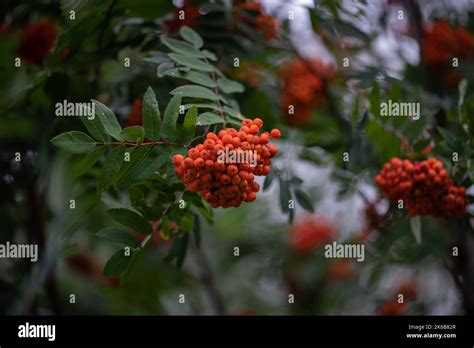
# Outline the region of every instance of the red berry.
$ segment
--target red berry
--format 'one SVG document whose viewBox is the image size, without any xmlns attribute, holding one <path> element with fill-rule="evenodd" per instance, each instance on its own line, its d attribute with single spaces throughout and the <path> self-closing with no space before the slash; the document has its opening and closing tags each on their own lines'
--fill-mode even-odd
<svg viewBox="0 0 474 348">
<path fill-rule="evenodd" d="M 275 139 L 277 139 L 281 137 L 281 133 L 280 130 L 276 129 L 272 129 L 271 132 L 271 137 Z"/>
</svg>

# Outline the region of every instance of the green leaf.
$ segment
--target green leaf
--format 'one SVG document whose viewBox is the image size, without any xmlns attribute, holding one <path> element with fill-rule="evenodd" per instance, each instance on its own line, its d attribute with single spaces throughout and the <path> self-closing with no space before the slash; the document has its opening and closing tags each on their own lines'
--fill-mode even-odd
<svg viewBox="0 0 474 348">
<path fill-rule="evenodd" d="M 422 237 L 421 236 L 421 219 L 419 215 L 411 217 L 410 222 L 411 229 L 417 243 L 420 244 L 421 242 Z"/>
<path fill-rule="evenodd" d="M 161 133 L 162 138 L 166 141 L 171 142 L 175 141 L 177 134 L 177 128 L 176 123 L 179 116 L 179 108 L 181 104 L 181 95 L 179 94 L 173 97 L 170 101 L 166 108 L 165 112 L 162 126 Z"/>
<path fill-rule="evenodd" d="M 229 115 L 237 120 L 241 121 L 245 119 L 245 118 L 240 112 L 240 111 L 234 109 L 228 106 L 224 106 L 223 109 L 223 111 Z"/>
<path fill-rule="evenodd" d="M 174 62 L 170 61 L 171 62 L 166 62 L 159 65 L 158 64 L 157 71 L 157 76 L 160 78 L 164 77 L 169 71 L 175 70 L 175 66 Z"/>
<path fill-rule="evenodd" d="M 439 132 L 450 149 L 455 150 L 456 148 L 456 140 L 454 136 L 447 130 L 443 128 L 439 127 L 437 127 L 438 132 Z"/>
<path fill-rule="evenodd" d="M 125 128 L 121 131 L 120 135 L 121 139 L 122 139 L 128 142 L 138 143 L 142 143 L 145 137 L 145 129 L 141 126 L 132 126 Z"/>
<path fill-rule="evenodd" d="M 273 171 L 270 171 L 270 172 L 265 178 L 263 185 L 263 191 L 265 191 L 269 188 L 275 177 L 275 175 Z"/>
<path fill-rule="evenodd" d="M 294 208 L 290 208 L 288 212 L 288 218 L 289 224 L 292 224 L 294 219 Z"/>
<path fill-rule="evenodd" d="M 200 48 L 202 47 L 204 42 L 203 41 L 202 37 L 195 31 L 187 26 L 184 26 L 180 28 L 180 34 L 183 39 L 193 44 L 196 48 Z"/>
<path fill-rule="evenodd" d="M 94 117 L 95 118 L 91 119 L 84 117 L 80 117 L 81 120 L 92 137 L 99 141 L 104 143 L 109 141 L 109 136 L 105 130 L 99 118 L 94 116 Z"/>
<path fill-rule="evenodd" d="M 130 257 L 131 259 L 126 268 L 125 271 L 121 272 L 120 276 L 119 277 L 120 284 L 124 284 L 129 281 L 130 277 L 131 279 L 132 270 L 134 266 L 141 259 L 142 261 L 144 257 L 144 253 L 140 253 L 139 251 L 134 251 Z"/>
<path fill-rule="evenodd" d="M 372 114 L 376 117 L 378 117 L 380 113 L 380 88 L 378 84 L 379 83 L 374 83 L 372 89 L 371 93 L 370 93 L 368 98 L 370 103 L 370 110 Z"/>
<path fill-rule="evenodd" d="M 181 235 L 174 239 L 173 244 L 170 251 L 168 255 L 166 256 L 165 261 L 170 262 L 176 259 L 176 265 L 179 269 L 181 267 L 185 259 L 189 238 L 189 233 L 184 233 Z"/>
<path fill-rule="evenodd" d="M 171 53 L 167 55 L 176 62 L 184 66 L 186 66 L 192 69 L 209 72 L 216 71 L 216 69 L 211 65 L 198 59 L 179 54 Z"/>
<path fill-rule="evenodd" d="M 214 222 L 213 211 L 208 207 L 203 206 L 199 206 L 198 209 L 201 214 L 208 222 L 212 223 Z"/>
<path fill-rule="evenodd" d="M 199 114 L 197 125 L 209 125 L 218 123 L 222 123 L 224 122 L 223 118 L 216 114 L 210 112 L 206 112 L 200 115 Z"/>
<path fill-rule="evenodd" d="M 185 110 L 187 110 L 194 106 L 198 108 L 198 109 L 202 108 L 206 109 L 210 109 L 215 110 L 220 112 L 224 112 L 222 108 L 219 108 L 216 104 L 202 103 L 190 103 L 184 105 Z"/>
<path fill-rule="evenodd" d="M 107 133 L 114 138 L 118 140 L 122 140 L 120 137 L 120 133 L 122 130 L 120 125 L 115 115 L 108 107 L 96 100 L 92 100 L 95 105 L 96 117 L 98 117 L 104 128 Z"/>
<path fill-rule="evenodd" d="M 51 142 L 57 147 L 72 153 L 85 153 L 89 151 L 96 146 L 97 142 L 86 134 L 78 131 L 73 131 L 60 134 L 51 139 Z"/>
<path fill-rule="evenodd" d="M 145 134 L 146 138 L 152 141 L 157 141 L 160 139 L 161 125 L 161 117 L 157 100 L 154 92 L 152 88 L 148 87 L 143 99 L 143 106 L 142 111 L 143 121 L 143 125 L 145 129 Z"/>
<path fill-rule="evenodd" d="M 143 61 L 154 64 L 158 64 L 158 67 L 162 65 L 167 65 L 171 64 L 171 67 L 175 65 L 174 64 L 169 58 L 170 57 L 165 56 L 165 58 L 163 58 L 159 56 L 150 56 L 152 57 L 147 57 L 143 58 Z"/>
<path fill-rule="evenodd" d="M 314 208 L 310 198 L 306 193 L 299 189 L 295 189 L 294 191 L 297 202 L 306 210 L 312 212 L 314 212 Z"/>
<path fill-rule="evenodd" d="M 279 181 L 280 192 L 279 197 L 280 207 L 283 212 L 288 213 L 289 209 L 289 202 L 291 199 L 291 193 L 288 187 L 287 182 L 280 177 L 279 178 L 278 177 Z"/>
<path fill-rule="evenodd" d="M 212 52 L 208 50 L 202 50 L 204 51 L 200 51 L 205 55 L 205 57 L 213 61 L 217 61 L 218 60 L 216 55 Z"/>
<path fill-rule="evenodd" d="M 74 176 L 74 177 L 78 177 L 85 173 L 86 172 L 100 159 L 105 152 L 107 148 L 104 146 L 99 146 L 94 149 L 85 157 L 79 162 L 75 164 L 73 168 Z"/>
<path fill-rule="evenodd" d="M 151 226 L 147 220 L 137 213 L 133 211 L 123 208 L 116 208 L 110 209 L 107 212 L 115 221 L 125 226 L 129 227 L 135 231 L 143 235 L 148 235 L 152 233 L 152 229 Z"/>
<path fill-rule="evenodd" d="M 241 125 L 241 121 L 234 119 L 236 118 L 231 117 L 229 115 L 225 116 L 226 123 L 227 122 L 236 126 L 236 127 L 240 127 Z"/>
<path fill-rule="evenodd" d="M 216 81 L 219 87 L 224 93 L 229 93 L 227 94 L 234 93 L 240 93 L 244 92 L 244 86 L 241 84 L 235 81 L 225 78 L 220 78 Z"/>
<path fill-rule="evenodd" d="M 193 215 L 189 213 L 185 213 L 179 222 L 180 230 L 187 232 L 191 232 L 193 230 L 194 220 L 194 215 Z"/>
<path fill-rule="evenodd" d="M 170 162 L 173 155 L 180 152 L 181 150 L 174 147 L 164 146 L 160 146 L 156 148 L 160 151 L 158 156 L 149 155 L 145 159 L 135 166 L 135 167 L 128 177 L 131 183 L 135 183 L 146 179 L 155 173 L 162 168 L 165 163 Z"/>
<path fill-rule="evenodd" d="M 225 97 L 221 95 L 220 98 L 221 101 L 231 107 L 234 107 L 234 105 L 232 105 L 233 103 L 234 102 Z"/>
<path fill-rule="evenodd" d="M 187 112 L 185 116 L 183 124 L 179 131 L 179 139 L 181 143 L 187 143 L 192 140 L 193 136 L 194 137 L 197 119 L 197 115 L 198 115 L 196 107 L 191 107 Z"/>
<path fill-rule="evenodd" d="M 125 249 L 120 249 L 108 260 L 104 268 L 103 274 L 109 277 L 118 275 L 126 270 L 132 258 L 132 253 L 129 257 L 125 253 Z"/>
<path fill-rule="evenodd" d="M 303 182 L 303 180 L 302 179 L 298 177 L 293 175 L 289 180 L 289 184 L 297 186 L 300 186 Z"/>
<path fill-rule="evenodd" d="M 125 146 L 121 145 L 123 146 L 113 148 L 109 155 L 106 159 L 100 176 L 98 180 L 98 194 L 102 193 L 115 183 L 115 178 L 121 167 L 124 161 Z"/>
<path fill-rule="evenodd" d="M 166 53 L 159 51 L 150 51 L 151 56 L 149 57 L 144 58 L 145 61 L 147 58 L 150 62 L 158 64 L 167 63 L 171 62 L 171 61 L 167 55 Z"/>
<path fill-rule="evenodd" d="M 153 148 L 152 146 L 144 146 L 136 148 L 132 151 L 130 156 L 130 160 L 124 164 L 115 178 L 117 187 L 127 187 L 130 183 L 130 177 L 134 170 L 146 159 L 148 155 L 152 152 Z"/>
<path fill-rule="evenodd" d="M 206 99 L 215 101 L 219 100 L 219 96 L 218 96 L 211 90 L 205 87 L 193 85 L 185 85 L 176 88 L 169 93 L 173 95 L 179 94 L 183 97 L 187 97 L 196 98 Z"/>
<path fill-rule="evenodd" d="M 161 38 L 161 42 L 167 46 L 170 49 L 175 52 L 186 56 L 198 58 L 204 58 L 207 56 L 206 55 L 200 52 L 195 46 L 183 41 L 178 40 L 162 36 Z"/>
<path fill-rule="evenodd" d="M 187 72 L 181 71 L 177 69 L 167 70 L 166 75 L 177 78 L 185 79 L 195 83 L 201 85 L 211 88 L 215 88 L 217 86 L 213 79 L 212 79 L 207 75 L 206 74 L 194 71 L 189 71 Z"/>
<path fill-rule="evenodd" d="M 141 242 L 129 233 L 129 232 L 113 227 L 108 227 L 103 229 L 96 233 L 97 237 L 105 239 L 112 242 L 119 243 L 129 246 L 133 248 L 137 248 L 141 246 Z"/>
</svg>

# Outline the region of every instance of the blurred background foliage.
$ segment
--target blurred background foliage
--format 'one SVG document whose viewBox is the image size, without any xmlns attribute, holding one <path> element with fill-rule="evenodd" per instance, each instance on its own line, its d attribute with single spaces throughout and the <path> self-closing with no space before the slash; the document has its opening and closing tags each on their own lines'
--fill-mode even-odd
<svg viewBox="0 0 474 348">
<path fill-rule="evenodd" d="M 411 218 L 388 202 L 374 185 L 374 177 L 392 156 L 416 160 L 434 156 L 445 162 L 457 184 L 465 186 L 472 195 L 473 165 L 474 69 L 474 17 L 472 1 L 353 1 L 189 1 L 113 0 L 7 1 L 0 3 L 0 120 L 1 215 L 0 242 L 39 243 L 41 261 L 0 260 L 0 312 L 10 314 L 465 314 L 474 311 L 473 221 L 471 208 L 465 218 L 456 221 L 428 218 Z M 140 122 L 140 101 L 148 86 L 152 86 L 162 108 L 170 99 L 170 91 L 182 83 L 162 74 L 162 53 L 168 51 L 160 41 L 160 34 L 178 38 L 181 26 L 190 26 L 204 38 L 204 47 L 216 53 L 219 70 L 245 85 L 245 92 L 235 95 L 243 116 L 263 118 L 266 129 L 281 128 L 283 135 L 271 174 L 255 202 L 235 208 L 214 210 L 213 224 L 200 217 L 200 240 L 190 235 L 182 268 L 165 260 L 174 242 L 157 235 L 121 278 L 103 276 L 103 266 L 115 248 L 94 235 L 100 229 L 113 223 L 106 209 L 131 206 L 127 192 L 113 189 L 97 196 L 97 166 L 78 173 L 79 156 L 64 153 L 52 147 L 48 140 L 61 132 L 85 129 L 77 117 L 54 117 L 54 104 L 66 100 L 77 103 L 97 99 L 114 111 L 123 126 Z M 366 261 L 325 259 L 323 245 L 332 241 L 365 243 Z M 379 103 L 389 100 L 421 103 L 421 119 L 379 117 Z M 289 219 L 278 204 L 288 185 L 302 192 Z M 449 24 L 437 34 L 440 42 L 429 39 L 430 27 L 444 21 Z M 449 60 L 459 56 L 459 67 L 439 65 L 439 56 Z M 285 96 L 296 105 L 295 115 L 288 112 Z M 454 165 L 451 159 L 453 151 L 460 154 L 460 161 Z M 459 247 L 460 256 L 452 256 L 452 246 Z M 76 199 L 76 210 L 69 209 L 69 200 Z M 178 302 L 179 294 L 187 296 L 184 304 Z M 404 294 L 404 303 L 397 303 L 398 294 Z M 14 161 L 18 152 L 22 161 Z"/>
</svg>

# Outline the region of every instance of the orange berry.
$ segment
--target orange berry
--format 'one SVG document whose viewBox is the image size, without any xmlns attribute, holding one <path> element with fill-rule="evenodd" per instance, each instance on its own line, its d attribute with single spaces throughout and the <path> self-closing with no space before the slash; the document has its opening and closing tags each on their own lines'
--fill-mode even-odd
<svg viewBox="0 0 474 348">
<path fill-rule="evenodd" d="M 183 160 L 183 164 L 186 169 L 190 169 L 194 167 L 194 162 L 192 158 L 188 157 Z"/>
<path fill-rule="evenodd" d="M 270 155 L 271 157 L 275 156 L 275 155 L 277 152 L 278 151 L 276 146 L 272 144 L 268 145 L 268 150 L 270 151 Z"/>
<path fill-rule="evenodd" d="M 240 176 L 238 175 L 233 175 L 232 178 L 232 184 L 236 185 L 240 184 L 241 180 Z"/>
<path fill-rule="evenodd" d="M 199 157 L 194 160 L 194 167 L 199 169 L 204 167 L 204 159 Z"/>
<path fill-rule="evenodd" d="M 220 182 L 224 185 L 228 185 L 231 181 L 231 177 L 229 175 L 225 174 L 223 174 L 220 179 Z"/>
<path fill-rule="evenodd" d="M 220 162 L 216 162 L 214 165 L 215 170 L 219 172 L 224 172 L 226 169 L 225 163 Z"/>
<path fill-rule="evenodd" d="M 265 144 L 269 143 L 270 139 L 270 137 L 268 133 L 266 132 L 260 135 L 260 142 L 261 144 Z"/>
<path fill-rule="evenodd" d="M 232 176 L 238 173 L 239 170 L 238 170 L 237 166 L 233 165 L 229 165 L 227 168 L 227 174 L 231 176 Z"/>
<path fill-rule="evenodd" d="M 256 133 L 257 135 L 259 131 L 259 127 L 253 124 L 250 127 L 250 134 L 256 135 Z"/>
<path fill-rule="evenodd" d="M 173 156 L 172 161 L 175 165 L 179 165 L 182 164 L 182 163 L 184 159 L 183 155 L 179 154 L 177 154 Z"/>
<path fill-rule="evenodd" d="M 212 150 L 213 149 L 215 145 L 215 141 L 212 139 L 206 139 L 204 142 L 205 148 L 209 150 Z"/>
<path fill-rule="evenodd" d="M 238 137 L 234 137 L 232 140 L 232 144 L 234 147 L 235 148 L 239 147 L 241 144 L 241 139 Z"/>
<path fill-rule="evenodd" d="M 253 121 L 249 119 L 244 119 L 242 123 L 243 126 L 245 126 L 249 127 L 253 125 Z"/>
<path fill-rule="evenodd" d="M 254 192 L 249 192 L 247 195 L 247 201 L 250 202 L 254 201 L 256 198 L 256 193 Z"/>
<path fill-rule="evenodd" d="M 184 168 L 181 166 L 177 167 L 176 167 L 174 171 L 176 175 L 178 175 L 180 178 L 184 173 Z"/>
<path fill-rule="evenodd" d="M 263 124 L 263 120 L 259 119 L 261 118 L 256 118 L 253 120 L 253 124 L 257 126 L 258 128 L 262 128 Z"/>
<path fill-rule="evenodd" d="M 233 139 L 234 138 L 230 135 L 226 133 L 227 134 L 223 135 L 222 140 L 224 144 L 231 144 Z"/>
<path fill-rule="evenodd" d="M 276 129 L 272 129 L 271 132 L 271 137 L 275 139 L 277 139 L 281 137 L 281 133 L 280 130 Z"/>
<path fill-rule="evenodd" d="M 193 148 L 192 148 L 188 150 L 188 156 L 192 158 L 190 159 L 196 159 L 198 156 L 199 155 L 199 151 L 197 149 Z"/>
<path fill-rule="evenodd" d="M 214 166 L 214 162 L 211 160 L 206 160 L 204 163 L 204 167 L 207 171 L 211 170 Z"/>
<path fill-rule="evenodd" d="M 212 180 L 212 176 L 208 173 L 207 173 L 201 176 L 201 178 L 202 182 L 206 183 L 210 183 Z"/>
<path fill-rule="evenodd" d="M 216 134 L 212 132 L 210 132 L 206 135 L 206 139 L 210 139 L 216 141 L 218 140 L 218 138 Z"/>
<path fill-rule="evenodd" d="M 207 150 L 202 150 L 199 154 L 200 157 L 205 160 L 209 159 L 210 156 L 210 152 Z"/>
</svg>

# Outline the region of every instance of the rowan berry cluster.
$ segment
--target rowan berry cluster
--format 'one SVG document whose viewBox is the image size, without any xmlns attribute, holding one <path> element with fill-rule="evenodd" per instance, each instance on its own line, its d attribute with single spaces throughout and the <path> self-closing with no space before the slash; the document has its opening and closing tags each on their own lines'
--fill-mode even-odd
<svg viewBox="0 0 474 348">
<path fill-rule="evenodd" d="M 326 79 L 332 75 L 333 69 L 317 59 L 312 59 L 305 62 L 301 59 L 297 59 L 282 67 L 281 73 L 283 82 L 283 93 L 281 97 L 280 104 L 283 112 L 289 125 L 296 126 L 301 126 L 310 121 L 311 109 L 323 103 L 325 99 L 324 86 Z"/>
<path fill-rule="evenodd" d="M 242 12 L 237 12 L 236 19 L 246 23 L 253 28 L 267 39 L 272 39 L 276 38 L 279 24 L 272 16 L 268 15 L 263 12 L 261 4 L 257 1 L 250 1 L 244 0 L 237 4 L 237 7 L 244 10 L 252 12 L 256 17 L 251 17 L 241 13 Z"/>
<path fill-rule="evenodd" d="M 36 65 L 41 67 L 47 54 L 54 48 L 57 34 L 57 31 L 53 23 L 49 19 L 44 19 L 40 21 L 28 23 L 22 34 L 20 44 L 17 50 L 19 56 L 27 62 L 27 63 Z"/>
<path fill-rule="evenodd" d="M 290 247 L 296 254 L 303 255 L 307 254 L 333 240 L 335 236 L 336 231 L 333 223 L 326 218 L 310 216 L 294 224 L 291 231 L 290 240 Z"/>
<path fill-rule="evenodd" d="M 208 133 L 205 142 L 189 149 L 186 157 L 179 154 L 174 156 L 172 160 L 175 166 L 175 172 L 190 192 L 197 192 L 213 207 L 238 207 L 242 201 L 247 202 L 254 201 L 260 188 L 259 184 L 255 180 L 255 176 L 266 176 L 270 171 L 270 165 L 277 152 L 277 147 L 269 142 L 271 138 L 279 138 L 282 133 L 277 129 L 257 135 L 264 124 L 261 119 L 257 118 L 253 120 L 245 119 L 240 129 L 228 128 L 221 130 L 216 134 L 212 132 Z"/>
<path fill-rule="evenodd" d="M 403 201 L 404 207 L 410 215 L 430 215 L 436 217 L 454 218 L 461 217 L 465 214 L 467 204 L 465 188 L 461 186 L 455 186 L 450 178 L 442 162 L 434 158 L 414 163 L 406 159 L 392 158 L 390 162 L 386 163 L 381 171 L 375 178 L 376 183 L 393 202 Z"/>
<path fill-rule="evenodd" d="M 456 86 L 462 77 L 457 73 L 449 70 L 453 63 L 453 58 L 464 59 L 472 59 L 474 56 L 474 36 L 462 27 L 454 28 L 446 21 L 438 21 L 433 23 L 430 27 L 425 27 L 422 40 L 422 57 L 426 64 L 436 70 L 442 73 L 443 77 L 449 85 Z"/>
<path fill-rule="evenodd" d="M 165 20 L 161 24 L 164 29 L 169 33 L 174 33 L 179 31 L 181 27 L 186 26 L 193 28 L 198 27 L 198 18 L 200 15 L 200 9 L 198 6 L 194 6 L 190 0 L 184 0 L 179 8 L 176 8 L 172 14 Z"/>
</svg>

